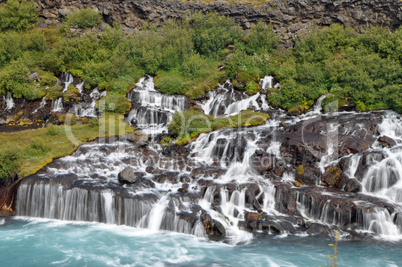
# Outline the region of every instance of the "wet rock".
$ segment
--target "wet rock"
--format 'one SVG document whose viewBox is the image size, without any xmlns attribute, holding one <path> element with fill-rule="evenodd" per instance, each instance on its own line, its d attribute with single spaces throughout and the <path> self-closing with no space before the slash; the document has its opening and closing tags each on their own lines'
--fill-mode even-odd
<svg viewBox="0 0 402 267">
<path fill-rule="evenodd" d="M 154 176 L 153 179 L 156 182 L 161 183 L 165 183 L 167 181 L 171 183 L 177 183 L 178 181 L 179 172 L 164 172 L 166 173 L 159 174 Z"/>
<path fill-rule="evenodd" d="M 342 171 L 337 167 L 327 167 L 325 173 L 323 174 L 322 181 L 328 186 L 334 186 L 338 188 L 341 188 L 342 186 Z"/>
<path fill-rule="evenodd" d="M 309 184 L 315 184 L 319 181 L 320 171 L 318 168 L 310 166 L 305 167 L 302 165 L 301 165 L 296 168 L 296 180 L 298 180 L 304 183 Z"/>
<path fill-rule="evenodd" d="M 272 170 L 274 166 L 275 155 L 267 154 L 267 153 L 260 150 L 258 150 L 251 156 L 250 160 L 250 164 L 256 169 L 258 173 L 262 175 Z"/>
<path fill-rule="evenodd" d="M 183 184 L 182 187 L 177 190 L 179 192 L 183 192 L 184 193 L 188 192 L 189 184 Z"/>
<path fill-rule="evenodd" d="M 330 228 L 327 226 L 322 224 L 316 223 L 312 223 L 314 224 L 309 225 L 308 229 L 306 231 L 307 234 L 312 235 L 324 235 L 328 236 L 331 232 Z"/>
<path fill-rule="evenodd" d="M 384 147 L 392 147 L 396 145 L 397 143 L 391 138 L 387 136 L 380 136 L 378 140 L 380 144 Z"/>
<path fill-rule="evenodd" d="M 136 183 L 138 185 L 145 185 L 143 186 L 154 188 L 155 186 L 154 182 L 151 181 L 151 180 L 144 178 L 136 178 L 135 184 Z"/>
<path fill-rule="evenodd" d="M 144 134 L 138 134 L 134 132 L 130 132 L 132 133 L 126 133 L 121 136 L 121 138 L 127 140 L 136 144 L 139 146 L 146 146 L 148 143 L 148 135 Z"/>
<path fill-rule="evenodd" d="M 349 179 L 346 184 L 344 188 L 345 191 L 350 192 L 360 192 L 362 190 L 362 186 L 360 182 L 359 182 L 355 179 Z"/>
<path fill-rule="evenodd" d="M 134 173 L 134 169 L 130 167 L 126 167 L 125 169 L 118 174 L 118 179 L 119 183 L 126 184 L 134 183 L 136 180 L 135 174 Z"/>
</svg>

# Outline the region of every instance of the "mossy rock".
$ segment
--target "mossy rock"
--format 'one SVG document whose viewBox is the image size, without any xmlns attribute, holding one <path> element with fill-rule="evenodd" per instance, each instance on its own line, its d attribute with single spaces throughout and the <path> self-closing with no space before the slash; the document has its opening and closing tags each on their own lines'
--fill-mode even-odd
<svg viewBox="0 0 402 267">
<path fill-rule="evenodd" d="M 328 167 L 326 171 L 323 176 L 323 182 L 329 186 L 334 186 L 338 185 L 341 181 L 342 175 L 342 171 L 337 167 Z"/>
<path fill-rule="evenodd" d="M 27 118 L 23 118 L 25 119 L 21 119 L 19 123 L 20 126 L 28 125 L 32 125 L 33 124 L 32 120 L 31 120 Z"/>
<path fill-rule="evenodd" d="M 253 81 L 248 81 L 246 85 L 246 89 L 245 93 L 250 95 L 254 95 L 257 94 L 260 88 L 259 84 Z"/>
<path fill-rule="evenodd" d="M 288 110 L 288 113 L 293 114 L 301 115 L 302 114 L 306 112 L 309 107 L 310 106 L 302 105 L 298 105 Z"/>
<path fill-rule="evenodd" d="M 64 94 L 64 102 L 72 102 L 79 101 L 80 99 L 80 93 L 78 89 L 73 85 L 70 85 L 67 90 Z"/>
<path fill-rule="evenodd" d="M 165 146 L 169 144 L 173 141 L 171 137 L 166 137 L 162 139 L 160 143 L 161 143 L 162 146 Z"/>
<path fill-rule="evenodd" d="M 296 169 L 297 174 L 299 175 L 303 175 L 305 171 L 304 168 L 304 166 L 303 165 L 299 165 Z"/>
</svg>

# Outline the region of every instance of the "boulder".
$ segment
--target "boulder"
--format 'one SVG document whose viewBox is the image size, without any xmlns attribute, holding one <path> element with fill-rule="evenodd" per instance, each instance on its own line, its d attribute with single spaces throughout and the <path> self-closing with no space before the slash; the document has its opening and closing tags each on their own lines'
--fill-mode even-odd
<svg viewBox="0 0 402 267">
<path fill-rule="evenodd" d="M 136 180 L 136 179 L 133 168 L 129 167 L 126 167 L 125 169 L 118 174 L 118 181 L 123 184 L 130 184 L 135 182 Z"/>
<path fill-rule="evenodd" d="M 333 186 L 339 188 L 343 187 L 342 186 L 342 171 L 337 167 L 327 167 L 325 172 L 322 177 L 322 181 L 328 186 Z"/>
<path fill-rule="evenodd" d="M 380 144 L 384 147 L 392 147 L 396 145 L 397 143 L 391 138 L 387 136 L 380 136 L 378 140 Z"/>
<path fill-rule="evenodd" d="M 122 138 L 130 142 L 132 142 L 138 145 L 139 146 L 146 146 L 148 143 L 148 135 L 144 134 L 139 134 L 135 132 L 130 132 L 132 133 L 126 133 L 122 135 Z"/>
<path fill-rule="evenodd" d="M 355 179 L 349 179 L 346 183 L 344 190 L 348 192 L 360 192 L 362 190 L 362 186 L 360 182 L 359 182 Z"/>
<path fill-rule="evenodd" d="M 38 72 L 36 72 L 36 71 L 32 73 L 27 76 L 27 78 L 33 81 L 39 81 L 39 77 Z"/>
</svg>

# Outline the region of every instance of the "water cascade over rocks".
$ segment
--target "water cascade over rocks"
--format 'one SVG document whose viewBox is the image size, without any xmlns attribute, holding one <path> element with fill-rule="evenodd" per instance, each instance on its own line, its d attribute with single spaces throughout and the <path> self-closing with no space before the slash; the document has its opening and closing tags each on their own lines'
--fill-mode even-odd
<svg viewBox="0 0 402 267">
<path fill-rule="evenodd" d="M 53 99 L 46 95 L 41 100 L 31 101 L 27 101 L 24 99 L 13 99 L 12 95 L 9 91 L 5 96 L 2 96 L 2 108 L 0 111 L 0 121 L 7 121 L 13 126 L 19 126 L 24 127 L 27 121 L 29 125 L 36 124 L 36 126 L 41 126 L 45 123 L 60 124 L 59 115 L 68 113 L 80 117 L 85 117 L 89 118 L 99 116 L 100 114 L 96 107 L 96 103 L 104 97 L 106 96 L 106 90 L 100 91 L 96 88 L 85 90 L 85 82 L 78 78 L 67 72 L 61 74 L 60 79 L 56 83 L 62 87 L 59 97 Z M 72 91 L 68 92 L 69 86 Z"/>
<path fill-rule="evenodd" d="M 167 130 L 166 125 L 172 118 L 173 113 L 176 111 L 182 111 L 189 108 L 189 99 L 184 96 L 176 95 L 169 95 L 163 94 L 154 89 L 154 84 L 153 77 L 149 76 L 145 76 L 137 83 L 135 88 L 128 93 L 127 97 L 132 103 L 132 109 L 127 117 L 127 121 L 129 124 L 141 129 L 146 132 L 153 133 L 160 133 Z"/>
<path fill-rule="evenodd" d="M 6 111 L 9 110 L 13 109 L 15 105 L 14 102 L 14 101 L 10 92 L 9 93 L 8 91 L 6 96 L 3 96 L 3 100 L 5 103 L 5 109 Z"/>
<path fill-rule="evenodd" d="M 172 144 L 161 146 L 155 140 L 146 145 L 129 142 L 122 137 L 102 139 L 82 145 L 73 155 L 55 160 L 36 174 L 22 180 L 18 189 L 15 205 L 17 215 L 61 219 L 121 224 L 158 231 L 167 230 L 234 243 L 244 242 L 253 237 L 253 233 L 275 234 L 330 235 L 336 230 L 340 230 L 343 236 L 351 238 L 370 238 L 374 237 L 397 239 L 402 238 L 402 144 L 402 116 L 390 111 L 379 111 L 366 113 L 346 112 L 322 113 L 321 106 L 322 97 L 305 115 L 291 116 L 267 106 L 264 94 L 249 96 L 235 90 L 229 81 L 207 94 L 209 98 L 200 104 L 205 112 L 214 116 L 235 114 L 245 108 L 272 112 L 271 119 L 263 126 L 235 129 L 223 129 L 200 135 L 197 140 L 183 147 Z M 151 77 L 145 76 L 128 95 L 133 105 L 126 121 L 145 131 L 154 131 L 156 127 L 164 130 L 174 111 L 189 109 L 189 100 L 182 96 L 167 96 L 156 91 Z M 266 77 L 261 83 L 262 89 L 273 87 L 272 81 Z M 118 178 L 123 169 L 130 179 L 119 182 Z"/>
<path fill-rule="evenodd" d="M 240 111 L 248 109 L 267 111 L 270 109 L 266 99 L 266 95 L 259 92 L 256 94 L 251 96 L 239 91 L 235 90 L 230 80 L 227 80 L 223 85 L 219 85 L 217 89 L 209 91 L 206 97 L 208 99 L 198 103 L 205 113 L 206 114 L 216 117 L 224 115 L 234 115 L 239 113 Z M 272 81 L 271 76 L 266 76 L 261 82 L 263 91 L 267 89 L 272 88 Z"/>
</svg>

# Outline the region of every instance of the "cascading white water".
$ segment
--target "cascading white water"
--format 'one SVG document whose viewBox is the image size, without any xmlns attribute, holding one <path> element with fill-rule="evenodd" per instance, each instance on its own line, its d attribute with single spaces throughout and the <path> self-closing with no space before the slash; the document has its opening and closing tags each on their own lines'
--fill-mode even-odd
<svg viewBox="0 0 402 267">
<path fill-rule="evenodd" d="M 5 110 L 10 110 L 15 107 L 14 101 L 10 92 L 9 93 L 8 91 L 6 96 L 3 96 L 3 100 L 6 104 Z"/>
<path fill-rule="evenodd" d="M 36 113 L 39 109 L 43 108 L 46 104 L 46 96 L 44 96 L 41 101 L 38 108 L 33 111 L 33 113 Z"/>
<path fill-rule="evenodd" d="M 79 84 L 77 84 L 76 89 L 78 89 L 81 95 L 83 93 L 84 85 L 84 81 Z"/>
<path fill-rule="evenodd" d="M 171 95 L 163 94 L 155 90 L 153 78 L 150 76 L 145 76 L 140 79 L 135 88 L 128 93 L 127 98 L 133 103 L 133 107 L 127 118 L 127 122 L 140 128 L 144 131 L 155 133 L 165 131 L 167 130 L 166 125 L 171 119 L 174 112 L 185 110 L 188 101 L 185 96 Z"/>
<path fill-rule="evenodd" d="M 67 92 L 69 86 L 73 84 L 74 79 L 73 75 L 67 72 L 64 72 L 62 76 L 62 82 L 64 82 L 63 93 Z"/>
<path fill-rule="evenodd" d="M 95 117 L 97 116 L 96 107 L 96 102 L 105 97 L 107 93 L 106 90 L 101 92 L 99 92 L 98 88 L 94 88 L 90 94 L 89 96 L 90 98 L 90 102 L 88 103 L 84 102 L 78 103 L 73 106 L 73 111 L 74 115 L 81 117 Z"/>
<path fill-rule="evenodd" d="M 377 147 L 377 149 L 382 149 L 385 154 L 385 158 L 378 162 L 374 162 L 369 168 L 363 178 L 362 183 L 364 192 L 392 200 L 393 202 L 402 203 L 402 120 L 399 115 L 393 112 L 388 112 L 379 126 L 379 131 L 382 136 L 387 136 L 393 138 L 396 142 L 396 146 L 389 148 L 383 148 Z"/>
<path fill-rule="evenodd" d="M 59 98 L 55 100 L 52 100 L 51 111 L 52 112 L 62 112 L 64 110 L 63 103 L 63 98 Z"/>
<path fill-rule="evenodd" d="M 233 86 L 230 80 L 228 80 L 223 84 L 219 84 L 218 88 L 214 90 L 208 91 L 207 96 L 208 100 L 197 103 L 204 110 L 205 114 L 207 114 L 216 117 L 224 115 L 226 116 L 230 115 L 234 115 L 240 112 L 249 108 L 265 111 L 269 110 L 269 106 L 265 94 L 260 94 L 259 92 L 256 94 L 251 96 L 239 91 L 234 90 Z"/>
</svg>

